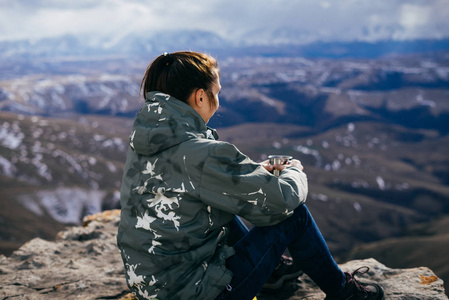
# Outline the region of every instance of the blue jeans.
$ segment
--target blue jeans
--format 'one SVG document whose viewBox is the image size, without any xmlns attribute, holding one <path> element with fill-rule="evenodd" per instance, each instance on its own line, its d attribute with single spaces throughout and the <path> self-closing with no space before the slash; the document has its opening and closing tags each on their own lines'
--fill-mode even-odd
<svg viewBox="0 0 449 300">
<path fill-rule="evenodd" d="M 345 276 L 334 260 L 313 218 L 305 205 L 301 205 L 295 210 L 293 215 L 276 225 L 264 227 L 254 227 L 248 232 L 246 228 L 237 217 L 230 224 L 230 239 L 239 240 L 234 244 L 235 254 L 227 259 L 227 268 L 232 271 L 234 275 L 230 284 L 216 299 L 225 300 L 236 299 L 240 300 L 251 299 L 257 295 L 278 264 L 282 255 L 287 248 L 295 264 L 299 265 L 304 272 L 327 294 L 335 293 L 341 290 L 345 284 Z"/>
</svg>

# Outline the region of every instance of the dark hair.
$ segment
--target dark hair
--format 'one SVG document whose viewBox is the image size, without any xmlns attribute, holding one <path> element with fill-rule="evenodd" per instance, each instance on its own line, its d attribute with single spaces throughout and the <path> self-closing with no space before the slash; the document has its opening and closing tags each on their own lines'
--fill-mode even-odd
<svg viewBox="0 0 449 300">
<path fill-rule="evenodd" d="M 211 89 L 212 85 L 215 81 L 219 73 L 218 65 L 216 59 L 206 54 L 190 51 L 180 51 L 182 52 L 165 53 L 154 59 L 147 68 L 140 87 L 140 95 L 145 98 L 147 93 L 153 91 L 159 91 L 170 95 L 186 103 L 189 97 L 195 89 L 203 89 L 208 93 L 212 108 L 217 105 L 214 101 Z"/>
</svg>

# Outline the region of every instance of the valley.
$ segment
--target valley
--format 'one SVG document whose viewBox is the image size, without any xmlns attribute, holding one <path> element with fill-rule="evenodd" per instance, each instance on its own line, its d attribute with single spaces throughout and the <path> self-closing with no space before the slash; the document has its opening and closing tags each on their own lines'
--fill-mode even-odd
<svg viewBox="0 0 449 300">
<path fill-rule="evenodd" d="M 308 175 L 310 188 L 307 203 L 333 252 L 339 260 L 368 255 L 381 261 L 398 262 L 393 267 L 415 267 L 414 263 L 432 266 L 432 260 L 449 266 L 444 250 L 448 235 L 424 230 L 428 226 L 438 227 L 449 214 L 449 72 L 449 52 L 428 54 L 412 54 L 371 59 L 339 59 L 292 57 L 225 57 L 220 61 L 222 90 L 219 110 L 209 125 L 218 129 L 221 140 L 231 142 L 255 161 L 265 160 L 269 154 L 289 154 L 301 160 Z M 31 62 L 15 61 L 13 71 L 0 73 L 0 252 L 7 255 L 34 236 L 51 239 L 66 226 L 80 223 L 84 215 L 119 207 L 119 190 L 133 117 L 143 104 L 139 99 L 140 79 L 148 62 L 142 58 L 66 59 L 56 60 L 38 59 Z M 435 269 L 437 275 L 449 282 L 449 274 L 445 268 Z M 388 256 L 389 249 L 399 249 Z"/>
</svg>

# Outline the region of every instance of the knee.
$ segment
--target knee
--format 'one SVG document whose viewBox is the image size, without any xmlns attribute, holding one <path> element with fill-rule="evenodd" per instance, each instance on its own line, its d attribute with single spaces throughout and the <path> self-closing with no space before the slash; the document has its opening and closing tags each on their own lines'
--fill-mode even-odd
<svg viewBox="0 0 449 300">
<path fill-rule="evenodd" d="M 312 219 L 310 212 L 305 204 L 298 206 L 294 211 L 294 213 L 292 217 L 294 218 L 299 226 L 297 227 L 302 228 L 304 228 L 309 224 Z"/>
<path fill-rule="evenodd" d="M 303 204 L 299 206 L 294 210 L 294 215 L 302 219 L 306 219 L 310 216 L 310 212 L 305 204 Z"/>
<path fill-rule="evenodd" d="M 286 219 L 277 225 L 280 231 L 280 234 L 285 234 L 286 237 L 292 241 L 296 239 L 304 233 L 307 229 L 310 223 L 310 214 L 307 207 L 305 205 L 301 205 L 295 209 L 292 215 L 291 215 Z"/>
</svg>

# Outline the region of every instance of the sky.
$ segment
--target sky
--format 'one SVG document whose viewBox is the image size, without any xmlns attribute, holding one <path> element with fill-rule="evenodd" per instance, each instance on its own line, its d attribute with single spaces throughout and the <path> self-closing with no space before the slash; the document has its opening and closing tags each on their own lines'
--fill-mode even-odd
<svg viewBox="0 0 449 300">
<path fill-rule="evenodd" d="M 449 37 L 449 0 L 269 0 L 147 0 L 0 0 L 0 40 L 36 39 L 67 34 L 84 34 L 119 38 L 131 33 L 186 29 L 210 31 L 230 40 L 255 39 L 261 40 L 284 35 L 295 35 L 305 43 L 316 40 L 364 40 L 393 39 L 397 40 L 423 38 L 440 38 Z"/>
</svg>

